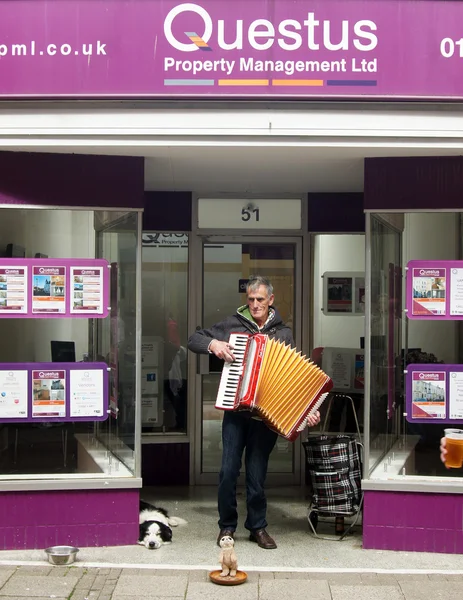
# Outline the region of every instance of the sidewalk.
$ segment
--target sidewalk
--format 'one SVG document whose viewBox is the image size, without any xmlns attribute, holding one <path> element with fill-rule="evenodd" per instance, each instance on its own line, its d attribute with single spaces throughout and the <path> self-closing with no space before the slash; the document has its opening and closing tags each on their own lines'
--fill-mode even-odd
<svg viewBox="0 0 463 600">
<path fill-rule="evenodd" d="M 223 598 L 239 598 L 243 600 L 413 600 L 442 597 L 448 600 L 460 600 L 463 592 L 463 575 L 429 574 L 326 573 L 308 572 L 248 572 L 248 580 L 240 586 L 220 586 L 210 582 L 207 570 L 200 570 L 163 569 L 158 566 L 143 568 L 88 568 L 83 566 L 55 567 L 45 566 L 0 566 L 0 599 L 13 600 L 28 598 L 65 600 L 127 600 L 135 598 L 143 600 L 219 600 Z"/>
</svg>

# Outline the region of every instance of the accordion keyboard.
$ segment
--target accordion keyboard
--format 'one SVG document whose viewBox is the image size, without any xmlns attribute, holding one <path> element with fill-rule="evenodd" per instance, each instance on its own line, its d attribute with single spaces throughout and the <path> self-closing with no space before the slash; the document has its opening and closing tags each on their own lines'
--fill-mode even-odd
<svg viewBox="0 0 463 600">
<path fill-rule="evenodd" d="M 229 344 L 234 347 L 233 352 L 236 360 L 232 363 L 225 362 L 222 373 L 215 407 L 225 410 L 231 410 L 235 409 L 238 403 L 237 394 L 243 371 L 244 358 L 247 344 L 249 339 L 249 334 L 231 333 L 229 340 Z"/>
</svg>

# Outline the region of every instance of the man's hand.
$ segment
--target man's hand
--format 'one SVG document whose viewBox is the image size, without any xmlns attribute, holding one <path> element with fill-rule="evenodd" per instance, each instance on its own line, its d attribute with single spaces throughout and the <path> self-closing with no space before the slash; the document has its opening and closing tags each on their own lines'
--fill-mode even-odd
<svg viewBox="0 0 463 600">
<path fill-rule="evenodd" d="M 219 358 L 224 360 L 230 363 L 235 361 L 235 358 L 233 354 L 233 346 L 227 342 L 217 340 L 213 340 L 209 346 L 209 351 L 211 352 Z"/>
<path fill-rule="evenodd" d="M 441 437 L 440 448 L 440 456 L 441 460 L 445 465 L 445 462 L 447 455 L 446 439 L 444 436 L 442 439 Z"/>
<path fill-rule="evenodd" d="M 320 422 L 320 414 L 318 410 L 316 412 L 311 415 L 310 414 L 307 418 L 307 424 L 309 427 L 313 427 L 319 424 Z"/>
</svg>

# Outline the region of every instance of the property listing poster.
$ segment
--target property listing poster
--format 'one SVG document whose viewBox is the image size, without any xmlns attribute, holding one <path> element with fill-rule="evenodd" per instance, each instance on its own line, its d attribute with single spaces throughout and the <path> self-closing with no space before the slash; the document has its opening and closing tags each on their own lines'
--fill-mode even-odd
<svg viewBox="0 0 463 600">
<path fill-rule="evenodd" d="M 0 372 L 0 419 L 20 419 L 28 417 L 28 370 L 6 370 Z"/>
<path fill-rule="evenodd" d="M 66 405 L 65 401 L 66 381 L 66 372 L 63 370 L 32 370 L 32 417 L 63 418 L 66 416 Z"/>
<path fill-rule="evenodd" d="M 103 314 L 103 267 L 97 267 L 86 268 L 76 267 L 70 267 L 70 274 L 71 287 L 70 312 L 74 314 L 84 312 L 89 315 L 92 314 Z"/>
<path fill-rule="evenodd" d="M 447 419 L 446 408 L 446 375 L 445 371 L 414 371 L 412 374 L 412 418 L 417 419 Z"/>
<path fill-rule="evenodd" d="M 449 418 L 454 419 L 463 420 L 463 372 L 450 371 L 449 376 Z"/>
<path fill-rule="evenodd" d="M 328 304 L 327 309 L 329 313 L 352 313 L 353 297 L 353 279 L 350 277 L 329 277 L 327 285 L 327 302 Z"/>
<path fill-rule="evenodd" d="M 412 268 L 412 275 L 413 300 L 412 311 L 412 315 L 419 316 L 433 315 L 442 317 L 446 316 L 446 268 Z"/>
<path fill-rule="evenodd" d="M 450 316 L 463 316 L 463 268 L 450 268 Z"/>
<path fill-rule="evenodd" d="M 27 266 L 15 267 L 6 266 L 0 268 L 0 313 L 7 314 L 27 314 L 28 310 L 27 285 Z"/>
<path fill-rule="evenodd" d="M 66 267 L 62 266 L 34 266 L 33 271 L 32 308 L 32 312 L 36 314 L 41 313 L 53 313 L 65 315 L 66 311 Z"/>
<path fill-rule="evenodd" d="M 103 378 L 103 371 L 100 369 L 93 369 L 83 370 L 71 369 L 69 379 L 70 401 L 70 417 L 100 417 L 103 415 L 104 401 Z"/>
</svg>

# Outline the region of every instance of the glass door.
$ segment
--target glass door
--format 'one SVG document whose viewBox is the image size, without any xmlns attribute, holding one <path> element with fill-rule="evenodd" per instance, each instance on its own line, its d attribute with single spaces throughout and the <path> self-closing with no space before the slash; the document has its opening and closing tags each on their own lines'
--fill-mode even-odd
<svg viewBox="0 0 463 600">
<path fill-rule="evenodd" d="M 201 300 L 198 304 L 199 308 L 198 323 L 200 327 L 208 327 L 235 313 L 238 307 L 246 303 L 246 282 L 251 275 L 262 275 L 269 278 L 274 288 L 275 300 L 274 305 L 280 313 L 284 322 L 290 325 L 297 344 L 300 348 L 300 305 L 300 290 L 301 240 L 297 238 L 274 239 L 262 238 L 217 238 L 213 237 L 202 238 L 202 273 Z M 215 408 L 215 404 L 223 363 L 212 355 L 202 355 L 197 358 L 196 396 L 201 400 L 195 405 L 202 407 L 197 411 L 196 428 L 195 481 L 201 484 L 217 483 L 217 475 L 220 469 L 222 449 L 221 437 L 222 411 Z M 279 437 L 269 463 L 268 485 L 296 485 L 300 483 L 300 442 L 293 443 Z"/>
</svg>

